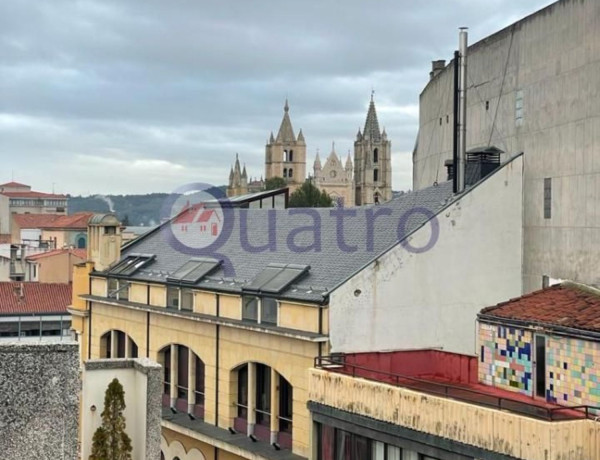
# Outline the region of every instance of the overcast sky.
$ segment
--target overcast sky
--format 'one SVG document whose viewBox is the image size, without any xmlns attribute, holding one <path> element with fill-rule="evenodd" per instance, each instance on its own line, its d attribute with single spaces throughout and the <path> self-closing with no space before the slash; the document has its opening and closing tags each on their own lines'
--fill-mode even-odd
<svg viewBox="0 0 600 460">
<path fill-rule="evenodd" d="M 337 152 L 345 157 L 352 147 L 356 131 L 363 126 L 372 87 L 381 126 L 385 127 L 392 142 L 393 189 L 411 189 L 411 155 L 418 129 L 418 96 L 428 79 L 431 59 L 450 59 L 457 42 L 457 27 L 470 26 L 470 44 L 553 2 L 546 0 L 328 0 L 277 1 L 243 0 L 145 1 L 1 0 L 0 9 L 0 183 L 13 179 L 30 184 L 37 190 L 76 194 L 169 192 L 188 182 L 227 183 L 229 169 L 237 151 L 253 177 L 264 174 L 264 146 L 271 130 L 277 133 L 287 95 L 295 133 L 302 127 L 307 143 L 307 172 L 311 171 L 316 150 L 326 157 L 334 140 Z"/>
</svg>

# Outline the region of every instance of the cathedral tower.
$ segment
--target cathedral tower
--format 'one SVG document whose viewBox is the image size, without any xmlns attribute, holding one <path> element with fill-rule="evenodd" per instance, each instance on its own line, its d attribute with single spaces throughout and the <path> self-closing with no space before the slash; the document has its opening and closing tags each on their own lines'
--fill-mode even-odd
<svg viewBox="0 0 600 460">
<path fill-rule="evenodd" d="M 289 106 L 286 98 L 284 109 L 284 115 L 276 139 L 272 132 L 269 140 L 266 145 L 265 164 L 265 173 L 266 179 L 277 177 L 281 177 L 287 182 L 291 193 L 303 184 L 306 178 L 306 145 L 303 134 L 301 129 L 296 139 L 289 115 Z"/>
<path fill-rule="evenodd" d="M 391 143 L 387 138 L 386 130 L 380 131 L 374 102 L 372 94 L 363 133 L 359 130 L 354 144 L 355 192 L 355 204 L 360 205 L 380 203 L 390 200 L 392 196 L 391 189 Z"/>
<path fill-rule="evenodd" d="M 245 164 L 242 171 L 240 165 L 238 154 L 236 154 L 236 158 L 234 166 L 230 169 L 229 182 L 226 193 L 228 197 L 243 195 L 248 193 L 248 179 Z"/>
</svg>

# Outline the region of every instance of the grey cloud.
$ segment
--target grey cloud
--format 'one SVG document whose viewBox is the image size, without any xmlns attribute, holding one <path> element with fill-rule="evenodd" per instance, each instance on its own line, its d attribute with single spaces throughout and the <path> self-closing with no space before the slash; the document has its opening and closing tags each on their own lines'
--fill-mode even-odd
<svg viewBox="0 0 600 460">
<path fill-rule="evenodd" d="M 551 2 L 544 0 L 433 0 L 418 2 L 403 0 L 336 0 L 292 2 L 222 0 L 218 1 L 65 1 L 8 0 L 0 3 L 0 148 L 6 171 L 14 170 L 16 177 L 40 189 L 48 189 L 54 183 L 61 183 L 66 193 L 170 191 L 190 178 L 218 184 L 225 183 L 232 158 L 238 151 L 253 177 L 263 174 L 264 143 L 271 130 L 278 130 L 284 98 L 289 96 L 294 129 L 303 128 L 308 142 L 309 168 L 316 149 L 329 152 L 332 139 L 343 156 L 351 148 L 357 128 L 363 124 L 371 88 L 375 88 L 380 120 L 392 140 L 395 161 L 394 189 L 410 189 L 410 156 L 419 122 L 415 113 L 401 108 L 416 108 L 432 59 L 449 58 L 457 42 L 457 26 L 470 25 L 472 43 Z M 121 165 L 124 160 L 137 161 L 139 173 Z"/>
</svg>

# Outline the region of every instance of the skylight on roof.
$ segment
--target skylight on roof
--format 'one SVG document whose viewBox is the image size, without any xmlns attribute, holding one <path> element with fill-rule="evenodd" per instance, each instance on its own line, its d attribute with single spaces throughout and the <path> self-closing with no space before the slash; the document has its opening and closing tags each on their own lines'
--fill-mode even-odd
<svg viewBox="0 0 600 460">
<path fill-rule="evenodd" d="M 172 274 L 167 277 L 167 281 L 179 282 L 187 284 L 194 284 L 214 270 L 221 264 L 220 260 L 208 258 L 192 258 Z"/>
<path fill-rule="evenodd" d="M 293 282 L 297 280 L 308 272 L 311 266 L 306 265 L 284 264 L 276 264 L 274 263 L 269 265 L 256 276 L 248 285 L 244 286 L 243 290 L 247 291 L 262 292 L 276 294 L 280 293 L 290 286 Z"/>
<path fill-rule="evenodd" d="M 138 270 L 149 263 L 154 260 L 155 256 L 151 254 L 130 254 L 124 259 L 117 263 L 116 265 L 109 269 L 108 273 L 111 275 L 129 276 L 133 274 Z"/>
</svg>

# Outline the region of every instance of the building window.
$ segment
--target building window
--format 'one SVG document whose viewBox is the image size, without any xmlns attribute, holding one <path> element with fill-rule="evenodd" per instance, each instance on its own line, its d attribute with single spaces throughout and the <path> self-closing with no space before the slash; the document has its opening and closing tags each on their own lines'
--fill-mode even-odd
<svg viewBox="0 0 600 460">
<path fill-rule="evenodd" d="M 249 363 L 241 366 L 234 371 L 237 375 L 237 416 L 234 421 L 234 428 L 241 433 L 247 429 L 248 414 L 254 413 L 256 424 L 254 428 L 254 433 L 257 438 L 264 441 L 270 441 L 270 436 L 272 425 L 272 411 L 274 407 L 279 408 L 279 415 L 276 420 L 277 432 L 277 441 L 280 446 L 287 449 L 291 449 L 292 443 L 293 403 L 293 388 L 289 382 L 270 367 L 260 363 Z M 254 406 L 250 407 L 248 395 L 251 386 L 254 391 Z M 272 399 L 272 385 L 277 385 L 279 389 L 278 399 Z M 249 366 L 253 366 L 254 381 L 249 383 Z M 272 381 L 273 374 L 277 380 Z"/>
<path fill-rule="evenodd" d="M 485 108 L 487 112 L 489 109 L 489 100 L 485 102 Z"/>
<path fill-rule="evenodd" d="M 551 204 L 552 204 L 551 200 L 552 178 L 545 178 L 544 181 L 544 219 L 551 219 Z"/>
<path fill-rule="evenodd" d="M 100 358 L 138 358 L 138 346 L 127 334 L 119 330 L 111 330 L 102 335 L 100 342 Z"/>
<path fill-rule="evenodd" d="M 253 296 L 242 296 L 242 319 L 247 321 L 258 322 L 258 298 Z"/>
<path fill-rule="evenodd" d="M 293 150 L 290 150 L 289 153 L 288 161 L 291 162 L 293 162 Z"/>
<path fill-rule="evenodd" d="M 158 360 L 162 365 L 164 370 L 163 405 L 174 407 L 179 411 L 186 412 L 200 418 L 204 417 L 204 404 L 205 366 L 203 361 L 187 347 L 182 345 L 168 345 L 159 352 Z M 172 357 L 175 364 L 176 369 L 172 369 Z M 176 353 L 174 358 L 172 352 Z"/>
<path fill-rule="evenodd" d="M 283 178 L 287 178 L 287 168 L 284 168 L 283 171 Z"/>
<path fill-rule="evenodd" d="M 194 296 L 193 293 L 192 289 L 181 288 L 181 310 L 184 310 L 193 311 Z"/>
<path fill-rule="evenodd" d="M 167 308 L 179 309 L 179 288 L 172 286 L 167 286 L 167 305 L 166 303 Z"/>
<path fill-rule="evenodd" d="M 379 178 L 378 169 L 374 169 L 373 172 L 373 180 L 374 182 L 378 182 Z"/>
<path fill-rule="evenodd" d="M 248 365 L 245 365 L 238 369 L 238 392 L 237 404 L 238 408 L 237 415 L 240 418 L 247 419 L 248 415 Z"/>
<path fill-rule="evenodd" d="M 520 127 L 523 123 L 523 90 L 518 90 L 515 94 L 515 125 Z"/>
<path fill-rule="evenodd" d="M 293 169 L 291 168 L 289 168 L 288 173 L 288 178 L 292 178 L 293 176 Z"/>
<path fill-rule="evenodd" d="M 104 234 L 109 235 L 115 235 L 116 233 L 116 227 L 114 226 L 108 226 L 104 227 Z"/>
<path fill-rule="evenodd" d="M 256 423 L 270 428 L 271 402 L 271 371 L 270 367 L 260 364 L 256 364 Z"/>
<path fill-rule="evenodd" d="M 261 297 L 261 298 L 254 296 L 246 295 L 242 297 L 242 320 L 264 324 L 277 325 L 278 307 L 278 303 L 276 299 L 267 297 Z"/>
<path fill-rule="evenodd" d="M 373 152 L 373 163 L 378 163 L 378 150 L 376 147 Z"/>
<path fill-rule="evenodd" d="M 124 280 L 119 280 L 118 283 L 118 294 L 117 296 L 119 300 L 125 300 L 125 301 L 129 300 L 129 287 L 130 283 L 128 281 Z"/>
<path fill-rule="evenodd" d="M 262 297 L 260 303 L 260 313 L 261 323 L 277 325 L 277 313 L 278 305 L 277 300 L 272 298 Z"/>
</svg>

